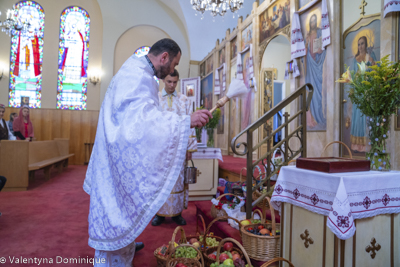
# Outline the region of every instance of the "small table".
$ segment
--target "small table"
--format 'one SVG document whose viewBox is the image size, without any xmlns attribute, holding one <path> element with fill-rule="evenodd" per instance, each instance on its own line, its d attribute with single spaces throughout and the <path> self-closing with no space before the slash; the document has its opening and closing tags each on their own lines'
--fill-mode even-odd
<svg viewBox="0 0 400 267">
<path fill-rule="evenodd" d="M 332 174 L 289 167 L 282 167 L 271 201 L 275 209 L 281 209 L 281 221 L 283 226 L 282 241 L 282 256 L 288 259 L 296 266 L 400 266 L 400 172 L 378 172 L 374 171 L 338 173 Z"/>
</svg>

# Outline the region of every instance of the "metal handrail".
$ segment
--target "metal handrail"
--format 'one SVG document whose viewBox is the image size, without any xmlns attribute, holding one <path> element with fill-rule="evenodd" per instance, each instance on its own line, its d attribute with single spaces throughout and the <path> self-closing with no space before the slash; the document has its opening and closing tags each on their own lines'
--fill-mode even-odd
<svg viewBox="0 0 400 267">
<path fill-rule="evenodd" d="M 309 108 L 314 90 L 312 84 L 305 84 L 290 95 L 262 116 L 255 122 L 249 126 L 233 138 L 231 145 L 232 151 L 239 156 L 247 155 L 247 176 L 246 181 L 247 185 L 246 204 L 246 216 L 249 220 L 251 216 L 252 208 L 264 199 L 268 192 L 263 194 L 256 200 L 252 203 L 252 197 L 253 191 L 257 188 L 252 186 L 253 176 L 253 168 L 261 162 L 266 169 L 267 176 L 259 183 L 263 184 L 267 181 L 267 191 L 270 191 L 270 178 L 274 175 L 279 172 L 280 168 L 285 165 L 291 160 L 301 153 L 301 157 L 306 157 L 307 153 L 306 142 L 307 135 L 306 118 L 306 112 Z M 284 115 L 285 121 L 273 132 L 268 124 L 267 128 L 267 136 L 257 144 L 253 146 L 253 132 L 262 126 L 276 114 L 284 108 L 288 106 L 297 99 L 301 100 L 301 106 L 297 112 L 291 117 L 287 111 Z M 271 160 L 272 155 L 277 148 L 284 154 L 284 162 L 280 165 L 275 165 Z M 267 152 L 253 163 L 252 157 L 253 151 L 259 148 L 266 143 L 267 145 Z M 285 130 L 285 138 L 271 148 L 270 141 L 276 133 L 283 129 Z M 294 137 L 298 138 L 301 142 L 301 148 L 295 151 L 290 148 L 289 140 Z M 297 118 L 301 118 L 300 122 L 298 127 L 290 133 L 288 129 L 289 123 Z M 246 133 L 247 135 L 247 141 L 236 144 L 237 140 Z M 238 149 L 243 145 L 243 152 L 238 151 Z M 271 172 L 271 163 L 274 169 Z M 308 97 L 307 94 L 307 87 L 308 89 Z"/>
</svg>

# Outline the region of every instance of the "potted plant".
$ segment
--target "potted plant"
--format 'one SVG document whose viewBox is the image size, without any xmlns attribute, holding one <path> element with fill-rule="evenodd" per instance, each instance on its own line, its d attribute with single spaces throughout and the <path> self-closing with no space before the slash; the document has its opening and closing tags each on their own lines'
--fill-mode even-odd
<svg viewBox="0 0 400 267">
<path fill-rule="evenodd" d="M 367 116 L 368 131 L 370 151 L 366 153 L 367 159 L 371 161 L 371 170 L 390 170 L 390 155 L 387 151 L 386 142 L 389 134 L 390 124 L 390 115 L 395 114 L 400 105 L 400 62 L 389 62 L 388 55 L 379 60 L 376 65 L 368 66 L 363 62 L 358 65 L 359 69 L 357 72 L 351 71 L 347 67 L 347 70 L 337 82 L 350 84 L 349 98 L 352 102 L 363 114 Z"/>
</svg>

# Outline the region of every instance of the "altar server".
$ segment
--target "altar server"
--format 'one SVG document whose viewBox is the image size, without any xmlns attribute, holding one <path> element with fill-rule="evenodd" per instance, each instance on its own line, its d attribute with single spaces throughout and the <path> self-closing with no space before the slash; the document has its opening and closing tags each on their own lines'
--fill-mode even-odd
<svg viewBox="0 0 400 267">
<path fill-rule="evenodd" d="M 185 159 L 191 128 L 205 126 L 212 114 L 205 110 L 195 112 L 191 115 L 180 116 L 172 112 L 160 111 L 158 95 L 158 85 L 153 76 L 163 79 L 178 65 L 181 55 L 180 47 L 172 39 L 162 39 L 152 46 L 147 56 L 139 58 L 133 55 L 126 61 L 110 83 L 100 111 L 96 137 L 83 188 L 90 195 L 89 228 L 89 246 L 95 248 L 95 266 L 131 266 L 135 251 L 135 240 L 142 232 L 156 213 L 167 200 L 178 178 Z"/>
<path fill-rule="evenodd" d="M 165 217 L 170 217 L 179 225 L 186 225 L 186 221 L 181 214 L 183 210 L 187 208 L 189 195 L 188 184 L 184 183 L 185 168 L 186 166 L 187 160 L 191 160 L 193 152 L 197 151 L 197 143 L 195 131 L 193 127 L 190 132 L 188 148 L 187 147 L 186 159 L 179 174 L 178 179 L 166 202 L 157 213 L 152 222 L 152 226 L 159 226 L 165 219 Z M 168 75 L 164 80 L 165 86 L 163 90 L 158 94 L 161 108 L 164 111 L 168 111 L 173 112 L 181 116 L 191 114 L 191 103 L 187 97 L 179 92 L 176 91 L 176 87 L 179 80 L 179 73 L 175 69 L 173 73 Z"/>
</svg>

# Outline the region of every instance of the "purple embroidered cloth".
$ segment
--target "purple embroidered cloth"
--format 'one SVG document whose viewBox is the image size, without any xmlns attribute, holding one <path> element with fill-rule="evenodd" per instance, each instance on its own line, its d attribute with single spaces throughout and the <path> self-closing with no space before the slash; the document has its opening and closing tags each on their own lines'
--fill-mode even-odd
<svg viewBox="0 0 400 267">
<path fill-rule="evenodd" d="M 365 172 L 358 172 L 336 173 L 333 174 L 301 169 L 290 166 L 282 168 L 278 178 L 272 198 L 272 204 L 274 208 L 280 210 L 281 202 L 286 202 L 304 208 L 308 210 L 328 217 L 327 221 L 327 225 L 336 236 L 343 240 L 347 239 L 353 236 L 356 230 L 353 220 L 376 216 L 382 214 L 400 213 L 400 172 L 396 171 L 384 172 L 371 171 Z"/>
</svg>

